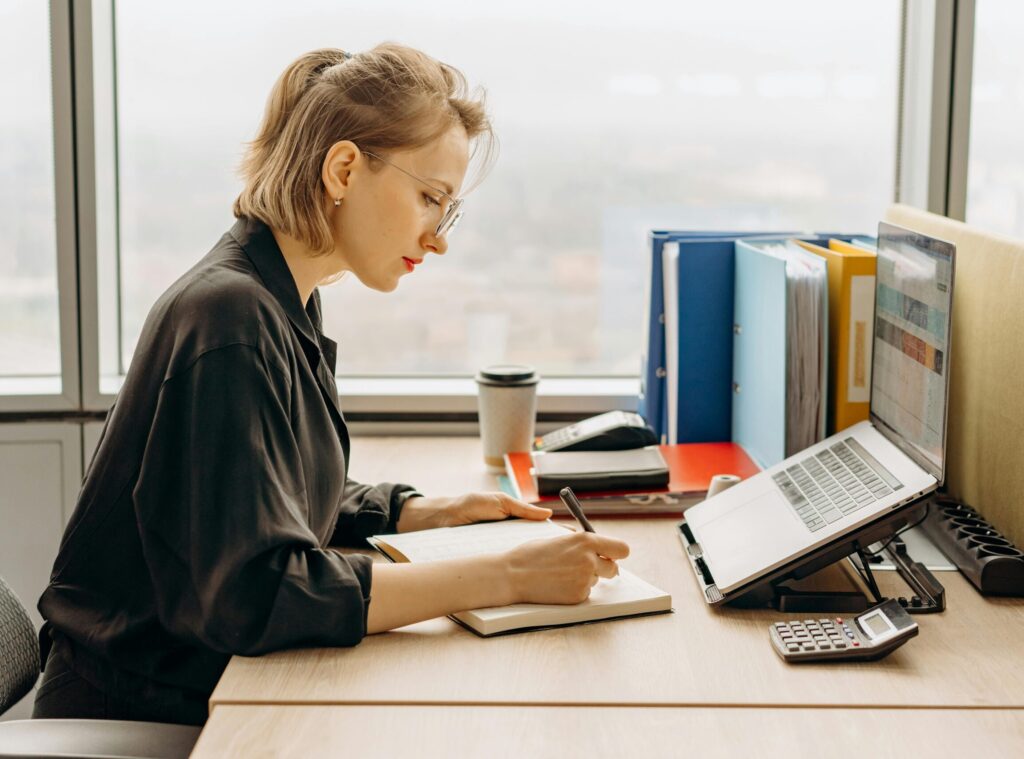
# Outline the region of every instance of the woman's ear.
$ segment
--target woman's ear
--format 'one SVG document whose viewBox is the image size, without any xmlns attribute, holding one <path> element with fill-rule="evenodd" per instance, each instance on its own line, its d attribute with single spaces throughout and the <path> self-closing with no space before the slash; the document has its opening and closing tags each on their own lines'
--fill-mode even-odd
<svg viewBox="0 0 1024 759">
<path fill-rule="evenodd" d="M 344 140 L 332 144 L 325 157 L 322 168 L 322 179 L 326 194 L 338 205 L 340 200 L 344 198 L 352 179 L 353 171 L 362 159 L 361 151 L 352 141 Z"/>
</svg>

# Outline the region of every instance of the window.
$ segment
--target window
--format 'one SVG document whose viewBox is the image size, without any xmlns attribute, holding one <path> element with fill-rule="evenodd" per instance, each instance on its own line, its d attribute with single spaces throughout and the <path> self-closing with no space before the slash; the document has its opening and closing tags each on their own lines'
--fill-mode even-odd
<svg viewBox="0 0 1024 759">
<path fill-rule="evenodd" d="M 987 230 L 1024 238 L 1024 158 L 1021 136 L 1024 131 L 1024 60 L 1020 53 L 1020 40 L 1024 38 L 1024 5 L 1010 0 L 987 0 L 976 4 L 974 53 L 966 221 Z"/>
<path fill-rule="evenodd" d="M 47 4 L 30 0 L 8 0 L 4 5 L 0 27 L 0 80 L 6 103 L 0 125 L 0 229 L 4 230 L 0 246 L 0 389 L 1 395 L 35 395 L 58 394 L 62 391 L 57 261 L 53 119 L 50 48 L 50 22 Z"/>
<path fill-rule="evenodd" d="M 275 76 L 299 53 L 322 45 L 361 50 L 388 39 L 419 47 L 464 70 L 472 84 L 484 84 L 502 145 L 498 164 L 486 182 L 467 198 L 465 217 L 443 258 L 432 257 L 390 295 L 368 291 L 351 278 L 324 290 L 326 332 L 340 341 L 339 374 L 465 376 L 487 362 L 514 361 L 535 364 L 544 376 L 637 376 L 642 329 L 647 230 L 655 227 L 828 228 L 870 233 L 893 194 L 899 5 L 886 0 L 840 5 L 806 1 L 696 3 L 638 1 L 627 4 L 527 1 L 502 5 L 451 0 L 418 6 L 404 2 L 341 4 L 328 0 L 303 0 L 289 4 L 184 2 L 170 4 L 116 3 L 117 181 L 119 249 L 99 253 L 118 260 L 120 365 L 127 366 L 142 322 L 156 296 L 212 246 L 231 223 L 230 206 L 241 185 L 234 172 L 245 141 L 254 133 Z"/>
</svg>

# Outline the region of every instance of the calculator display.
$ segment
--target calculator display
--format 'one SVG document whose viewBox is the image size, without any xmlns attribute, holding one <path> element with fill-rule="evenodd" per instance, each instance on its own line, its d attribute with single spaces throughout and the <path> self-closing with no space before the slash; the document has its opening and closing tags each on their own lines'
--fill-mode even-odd
<svg viewBox="0 0 1024 759">
<path fill-rule="evenodd" d="M 889 632 L 892 628 L 881 614 L 872 614 L 859 619 L 860 622 L 873 637 L 878 637 Z"/>
</svg>

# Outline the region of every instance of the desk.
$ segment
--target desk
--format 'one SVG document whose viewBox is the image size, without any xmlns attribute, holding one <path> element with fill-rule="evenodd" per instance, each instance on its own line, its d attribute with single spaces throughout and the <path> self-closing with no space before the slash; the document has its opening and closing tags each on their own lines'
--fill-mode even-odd
<svg viewBox="0 0 1024 759">
<path fill-rule="evenodd" d="M 518 709 L 496 706 L 218 706 L 191 756 L 196 759 L 267 757 L 305 759 L 313 757 L 487 757 L 491 759 L 590 757 L 691 757 L 695 759 L 784 756 L 791 759 L 906 757 L 950 758 L 1014 756 L 1024 745 L 1024 712 L 1016 710 L 892 710 L 796 709 L 523 707 Z"/>
<path fill-rule="evenodd" d="M 293 650 L 256 658 L 234 657 L 211 698 L 211 731 L 222 726 L 218 708 L 229 705 L 374 705 L 394 709 L 398 705 L 473 707 L 485 705 L 528 705 L 532 707 L 842 707 L 865 707 L 1024 708 L 1024 599 L 983 599 L 958 574 L 943 573 L 949 610 L 942 614 L 916 616 L 922 634 L 879 663 L 790 666 L 779 660 L 768 643 L 767 624 L 775 619 L 807 615 L 781 615 L 770 610 L 713 609 L 704 604 L 669 519 L 598 519 L 596 529 L 628 541 L 633 553 L 622 565 L 673 595 L 674 614 L 482 639 L 445 619 L 435 619 L 366 639 L 355 648 Z M 495 488 L 493 476 L 484 472 L 478 440 L 470 438 L 360 438 L 353 443 L 353 476 L 359 481 L 408 481 L 431 495 Z M 593 712 L 582 709 L 590 718 L 627 720 L 631 713 L 604 708 Z M 878 573 L 882 592 L 905 593 L 895 575 Z M 728 715 L 710 708 L 706 719 L 728 723 Z M 674 711 L 650 710 L 651 725 Z M 918 725 L 935 724 L 935 715 L 922 711 Z M 367 718 L 387 720 L 393 711 L 372 711 Z M 280 724 L 306 717 L 285 710 Z M 232 720 L 258 719 L 231 709 Z M 843 581 L 842 571 L 833 566 L 836 581 Z M 938 722 L 951 725 L 949 711 Z M 982 719 L 963 714 L 953 720 Z M 810 710 L 815 720 L 824 712 Z"/>
</svg>

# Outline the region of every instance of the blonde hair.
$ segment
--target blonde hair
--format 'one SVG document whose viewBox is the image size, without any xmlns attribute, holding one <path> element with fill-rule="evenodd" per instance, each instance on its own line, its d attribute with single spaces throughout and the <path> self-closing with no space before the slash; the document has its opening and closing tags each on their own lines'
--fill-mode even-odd
<svg viewBox="0 0 1024 759">
<path fill-rule="evenodd" d="M 341 140 L 352 140 L 362 151 L 379 152 L 419 148 L 436 140 L 457 124 L 463 127 L 474 146 L 474 160 L 483 144 L 481 175 L 494 159 L 496 141 L 484 104 L 482 91 L 470 96 L 466 79 L 460 71 L 406 46 L 386 42 L 356 56 L 334 48 L 312 50 L 289 65 L 274 84 L 258 134 L 248 146 L 239 171 L 246 185 L 233 205 L 234 216 L 255 218 L 301 241 L 317 254 L 327 254 L 333 247 L 333 237 L 323 198 L 322 165 L 330 146 Z"/>
</svg>

